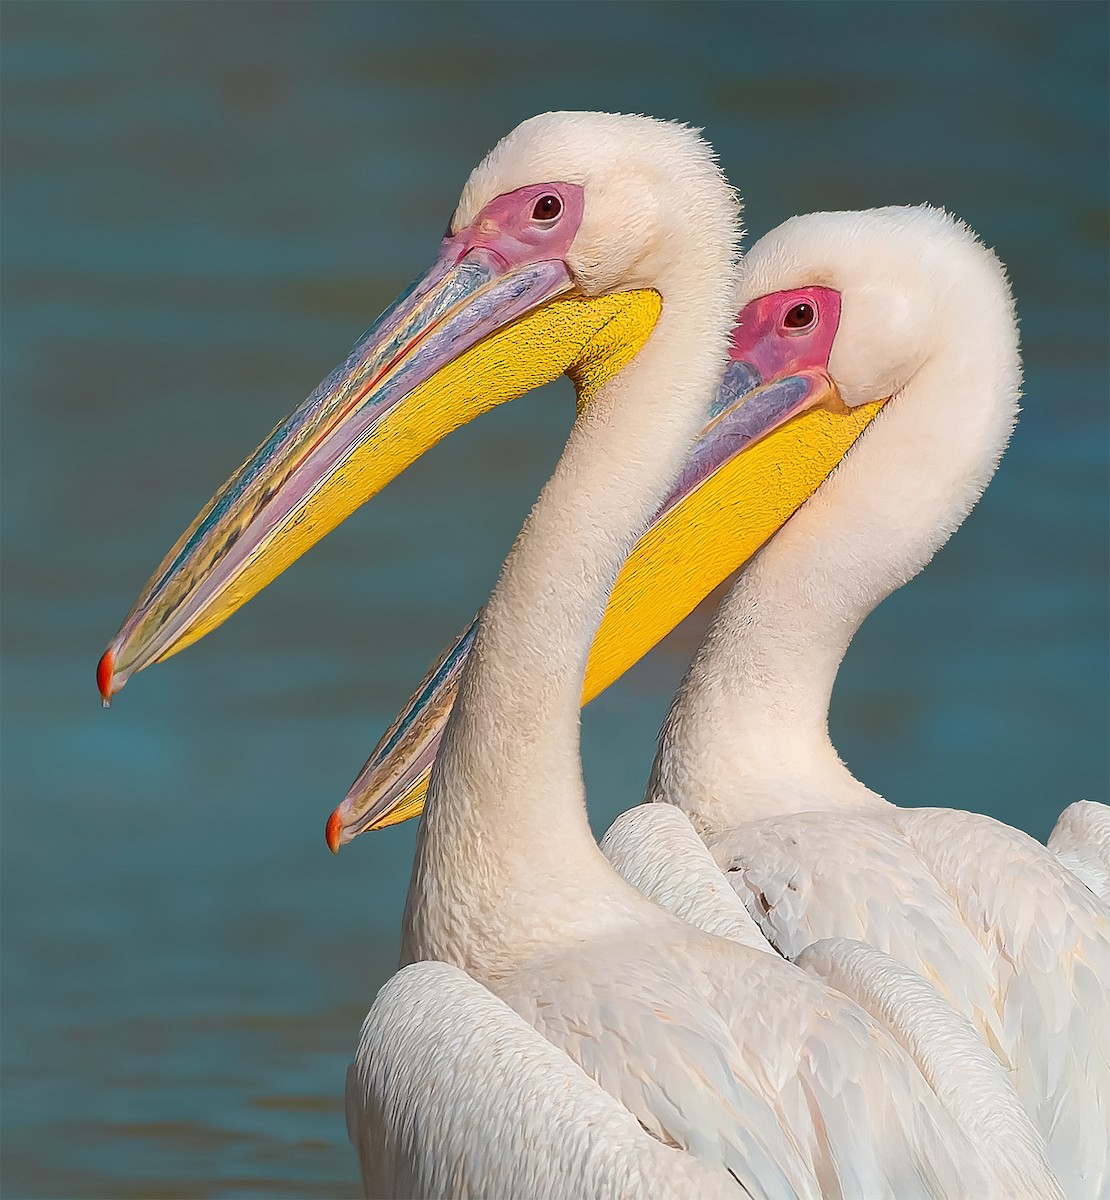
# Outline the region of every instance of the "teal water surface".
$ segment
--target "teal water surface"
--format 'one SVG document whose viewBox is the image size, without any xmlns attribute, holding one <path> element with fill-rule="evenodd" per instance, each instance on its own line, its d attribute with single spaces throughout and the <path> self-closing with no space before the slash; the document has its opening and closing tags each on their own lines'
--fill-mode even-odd
<svg viewBox="0 0 1110 1200">
<path fill-rule="evenodd" d="M 333 859 L 322 842 L 325 818 L 430 660 L 482 602 L 524 514 L 554 462 L 574 412 L 570 388 L 557 384 L 456 433 L 208 640 L 137 678 L 104 714 L 92 683 L 95 661 L 150 571 L 218 483 L 321 378 L 389 299 L 428 263 L 467 171 L 496 138 L 531 113 L 557 107 L 644 111 L 703 125 L 743 196 L 752 239 L 797 211 L 929 201 L 959 212 L 1001 253 L 1015 280 L 1027 366 L 1025 410 L 1012 446 L 980 507 L 927 571 L 873 615 L 848 655 L 834 700 L 833 737 L 857 775 L 898 802 L 978 808 L 1043 837 L 1066 802 L 1107 796 L 1106 7 L 1100 3 L 825 4 L 4 4 L 3 9 L 3 1196 L 350 1196 L 359 1189 L 342 1117 L 343 1078 L 362 1016 L 395 961 L 414 826 L 364 838 Z M 701 613 L 585 713 L 584 754 L 596 829 L 641 796 L 658 724 L 705 621 Z"/>
</svg>

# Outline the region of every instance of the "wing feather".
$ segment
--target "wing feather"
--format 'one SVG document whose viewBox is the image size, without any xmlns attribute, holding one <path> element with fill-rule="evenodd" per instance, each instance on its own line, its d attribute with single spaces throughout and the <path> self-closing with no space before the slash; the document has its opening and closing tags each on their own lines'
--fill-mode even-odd
<svg viewBox="0 0 1110 1200">
<path fill-rule="evenodd" d="M 1079 801 L 1068 806 L 1060 816 L 1048 840 L 1048 848 L 1103 902 L 1110 903 L 1110 806 L 1092 801 Z"/>
<path fill-rule="evenodd" d="M 515 974 L 504 998 L 660 1138 L 689 1150 L 710 1165 L 720 1164 L 746 1184 L 751 1177 L 788 1194 L 876 1198 L 993 1195 L 976 1154 L 903 1049 L 858 1006 L 776 956 L 705 936 L 670 918 L 654 938 L 638 930 Z"/>
<path fill-rule="evenodd" d="M 1001 1194 L 1031 1200 L 1064 1200 L 1064 1193 L 1051 1171 L 1044 1140 L 1021 1104 L 1001 1065 L 985 1046 L 972 1025 L 918 975 L 869 945 L 844 939 L 826 939 L 808 946 L 797 958 L 798 965 L 851 998 L 892 1031 L 899 1043 L 908 1051 L 943 1104 L 980 1149 Z"/>
<path fill-rule="evenodd" d="M 1069 1196 L 1110 1195 L 1110 1006 L 1110 912 L 1050 851 L 1022 832 L 977 814 L 944 809 L 899 810 L 898 823 L 918 855 L 957 904 L 970 930 L 997 954 L 1002 1016 L 1009 1041 L 1015 1088 L 1049 1143 L 1050 1159 Z"/>
<path fill-rule="evenodd" d="M 421 962 L 405 968 L 384 985 L 363 1024 L 357 1055 L 348 1072 L 346 1110 L 350 1137 L 358 1149 L 364 1190 L 367 1197 L 486 1197 L 492 1200 L 625 1200 L 629 1198 L 739 1200 L 734 1180 L 648 1135 L 633 1116 L 506 1005 L 458 969 L 442 963 Z M 750 1195 L 773 1200 L 792 1194 L 756 1189 Z"/>
<path fill-rule="evenodd" d="M 620 874 L 642 893 L 697 928 L 767 953 L 775 953 L 714 861 L 707 848 L 685 814 L 673 805 L 648 803 L 629 809 L 616 819 L 601 842 L 601 849 Z"/>
<path fill-rule="evenodd" d="M 748 823 L 718 836 L 709 847 L 771 944 L 792 961 L 812 942 L 835 936 L 872 944 L 934 985 L 956 1010 L 964 1014 L 1005 1066 L 1009 1066 L 996 971 L 997 951 L 974 938 L 953 899 L 938 887 L 936 879 L 892 824 L 866 816 L 813 812 Z"/>
<path fill-rule="evenodd" d="M 900 809 L 890 805 L 880 815 L 808 812 L 745 824 L 710 841 L 711 851 L 771 943 L 792 960 L 814 941 L 839 936 L 869 944 L 920 975 L 969 1021 L 1008 1072 L 1010 1081 L 1048 1146 L 1050 1164 L 1070 1197 L 1110 1196 L 1110 946 L 1110 912 L 1053 854 L 1023 833 L 980 815 L 946 809 Z"/>
</svg>

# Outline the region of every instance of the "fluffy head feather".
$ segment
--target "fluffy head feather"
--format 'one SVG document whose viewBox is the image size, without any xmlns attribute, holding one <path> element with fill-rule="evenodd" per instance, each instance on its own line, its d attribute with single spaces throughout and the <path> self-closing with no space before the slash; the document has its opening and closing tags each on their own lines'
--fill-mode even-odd
<svg viewBox="0 0 1110 1200">
<path fill-rule="evenodd" d="M 489 202 L 504 193 L 539 182 L 564 182 L 584 187 L 586 212 L 566 260 L 580 290 L 587 296 L 650 286 L 663 292 L 695 267 L 699 245 L 706 245 L 719 258 L 720 247 L 735 245 L 740 201 L 722 173 L 712 149 L 692 127 L 642 116 L 587 112 L 550 112 L 526 120 L 501 140 L 470 174 L 451 223 L 452 233 L 470 224 Z M 699 239 L 691 239 L 690 231 L 700 231 Z"/>
<path fill-rule="evenodd" d="M 826 286 L 842 293 L 842 317 L 830 360 L 830 370 L 848 404 L 859 404 L 900 392 L 926 362 L 948 353 L 954 345 L 966 344 L 974 351 L 1015 345 L 1013 300 L 1003 266 L 967 225 L 937 208 L 925 206 L 889 207 L 859 212 L 824 212 L 793 217 L 760 239 L 741 264 L 740 307 L 757 297 L 806 285 Z M 1015 396 L 1019 385 L 1015 362 L 1010 371 Z"/>
</svg>

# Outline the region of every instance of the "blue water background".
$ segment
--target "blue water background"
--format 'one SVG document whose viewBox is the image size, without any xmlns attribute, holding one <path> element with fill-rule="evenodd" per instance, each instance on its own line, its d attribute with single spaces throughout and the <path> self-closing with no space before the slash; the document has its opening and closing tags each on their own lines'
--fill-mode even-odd
<svg viewBox="0 0 1110 1200">
<path fill-rule="evenodd" d="M 3 4 L 3 1196 L 343 1196 L 357 1194 L 356 1165 L 343 1128 L 341 1088 L 361 1017 L 395 961 L 414 827 L 362 839 L 335 859 L 323 847 L 324 820 L 428 662 L 480 604 L 573 419 L 565 383 L 497 411 L 449 439 L 202 645 L 132 681 L 109 714 L 99 710 L 93 665 L 147 575 L 215 486 L 322 377 L 387 301 L 428 262 L 470 165 L 520 118 L 556 107 L 643 111 L 703 125 L 743 195 L 752 239 L 795 212 L 931 200 L 967 218 L 1011 267 L 1027 363 L 1025 413 L 1002 468 L 977 511 L 927 571 L 873 615 L 849 652 L 834 698 L 833 737 L 857 775 L 903 805 L 966 805 L 1044 836 L 1067 801 L 1107 796 L 1107 7 L 1100 3 L 678 5 Z M 664 709 L 703 626 L 702 613 L 586 712 L 583 750 L 596 829 L 640 797 Z"/>
</svg>

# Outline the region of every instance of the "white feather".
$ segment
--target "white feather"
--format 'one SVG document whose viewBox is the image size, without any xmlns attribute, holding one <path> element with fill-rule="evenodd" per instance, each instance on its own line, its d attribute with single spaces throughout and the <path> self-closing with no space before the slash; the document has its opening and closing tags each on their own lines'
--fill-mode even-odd
<svg viewBox="0 0 1110 1200">
<path fill-rule="evenodd" d="M 1048 840 L 1048 848 L 1101 900 L 1110 904 L 1110 806 L 1092 801 L 1078 801 L 1067 807 L 1060 816 Z"/>
<path fill-rule="evenodd" d="M 425 962 L 406 967 L 383 987 L 363 1024 L 356 1059 L 348 1071 L 347 1108 L 349 1132 L 358 1150 L 364 1191 L 368 1197 L 395 1198 L 488 1197 L 500 1200 L 563 1200 L 567 1197 L 643 1197 L 658 1200 L 735 1197 L 734 1179 L 649 1136 L 630 1113 L 513 1011 L 462 972 L 446 964 Z"/>
<path fill-rule="evenodd" d="M 699 929 L 767 953 L 775 953 L 709 853 L 705 845 L 684 814 L 671 806 L 644 804 L 624 812 L 614 822 L 601 842 L 602 851 L 624 879 L 658 904 Z"/>
</svg>

